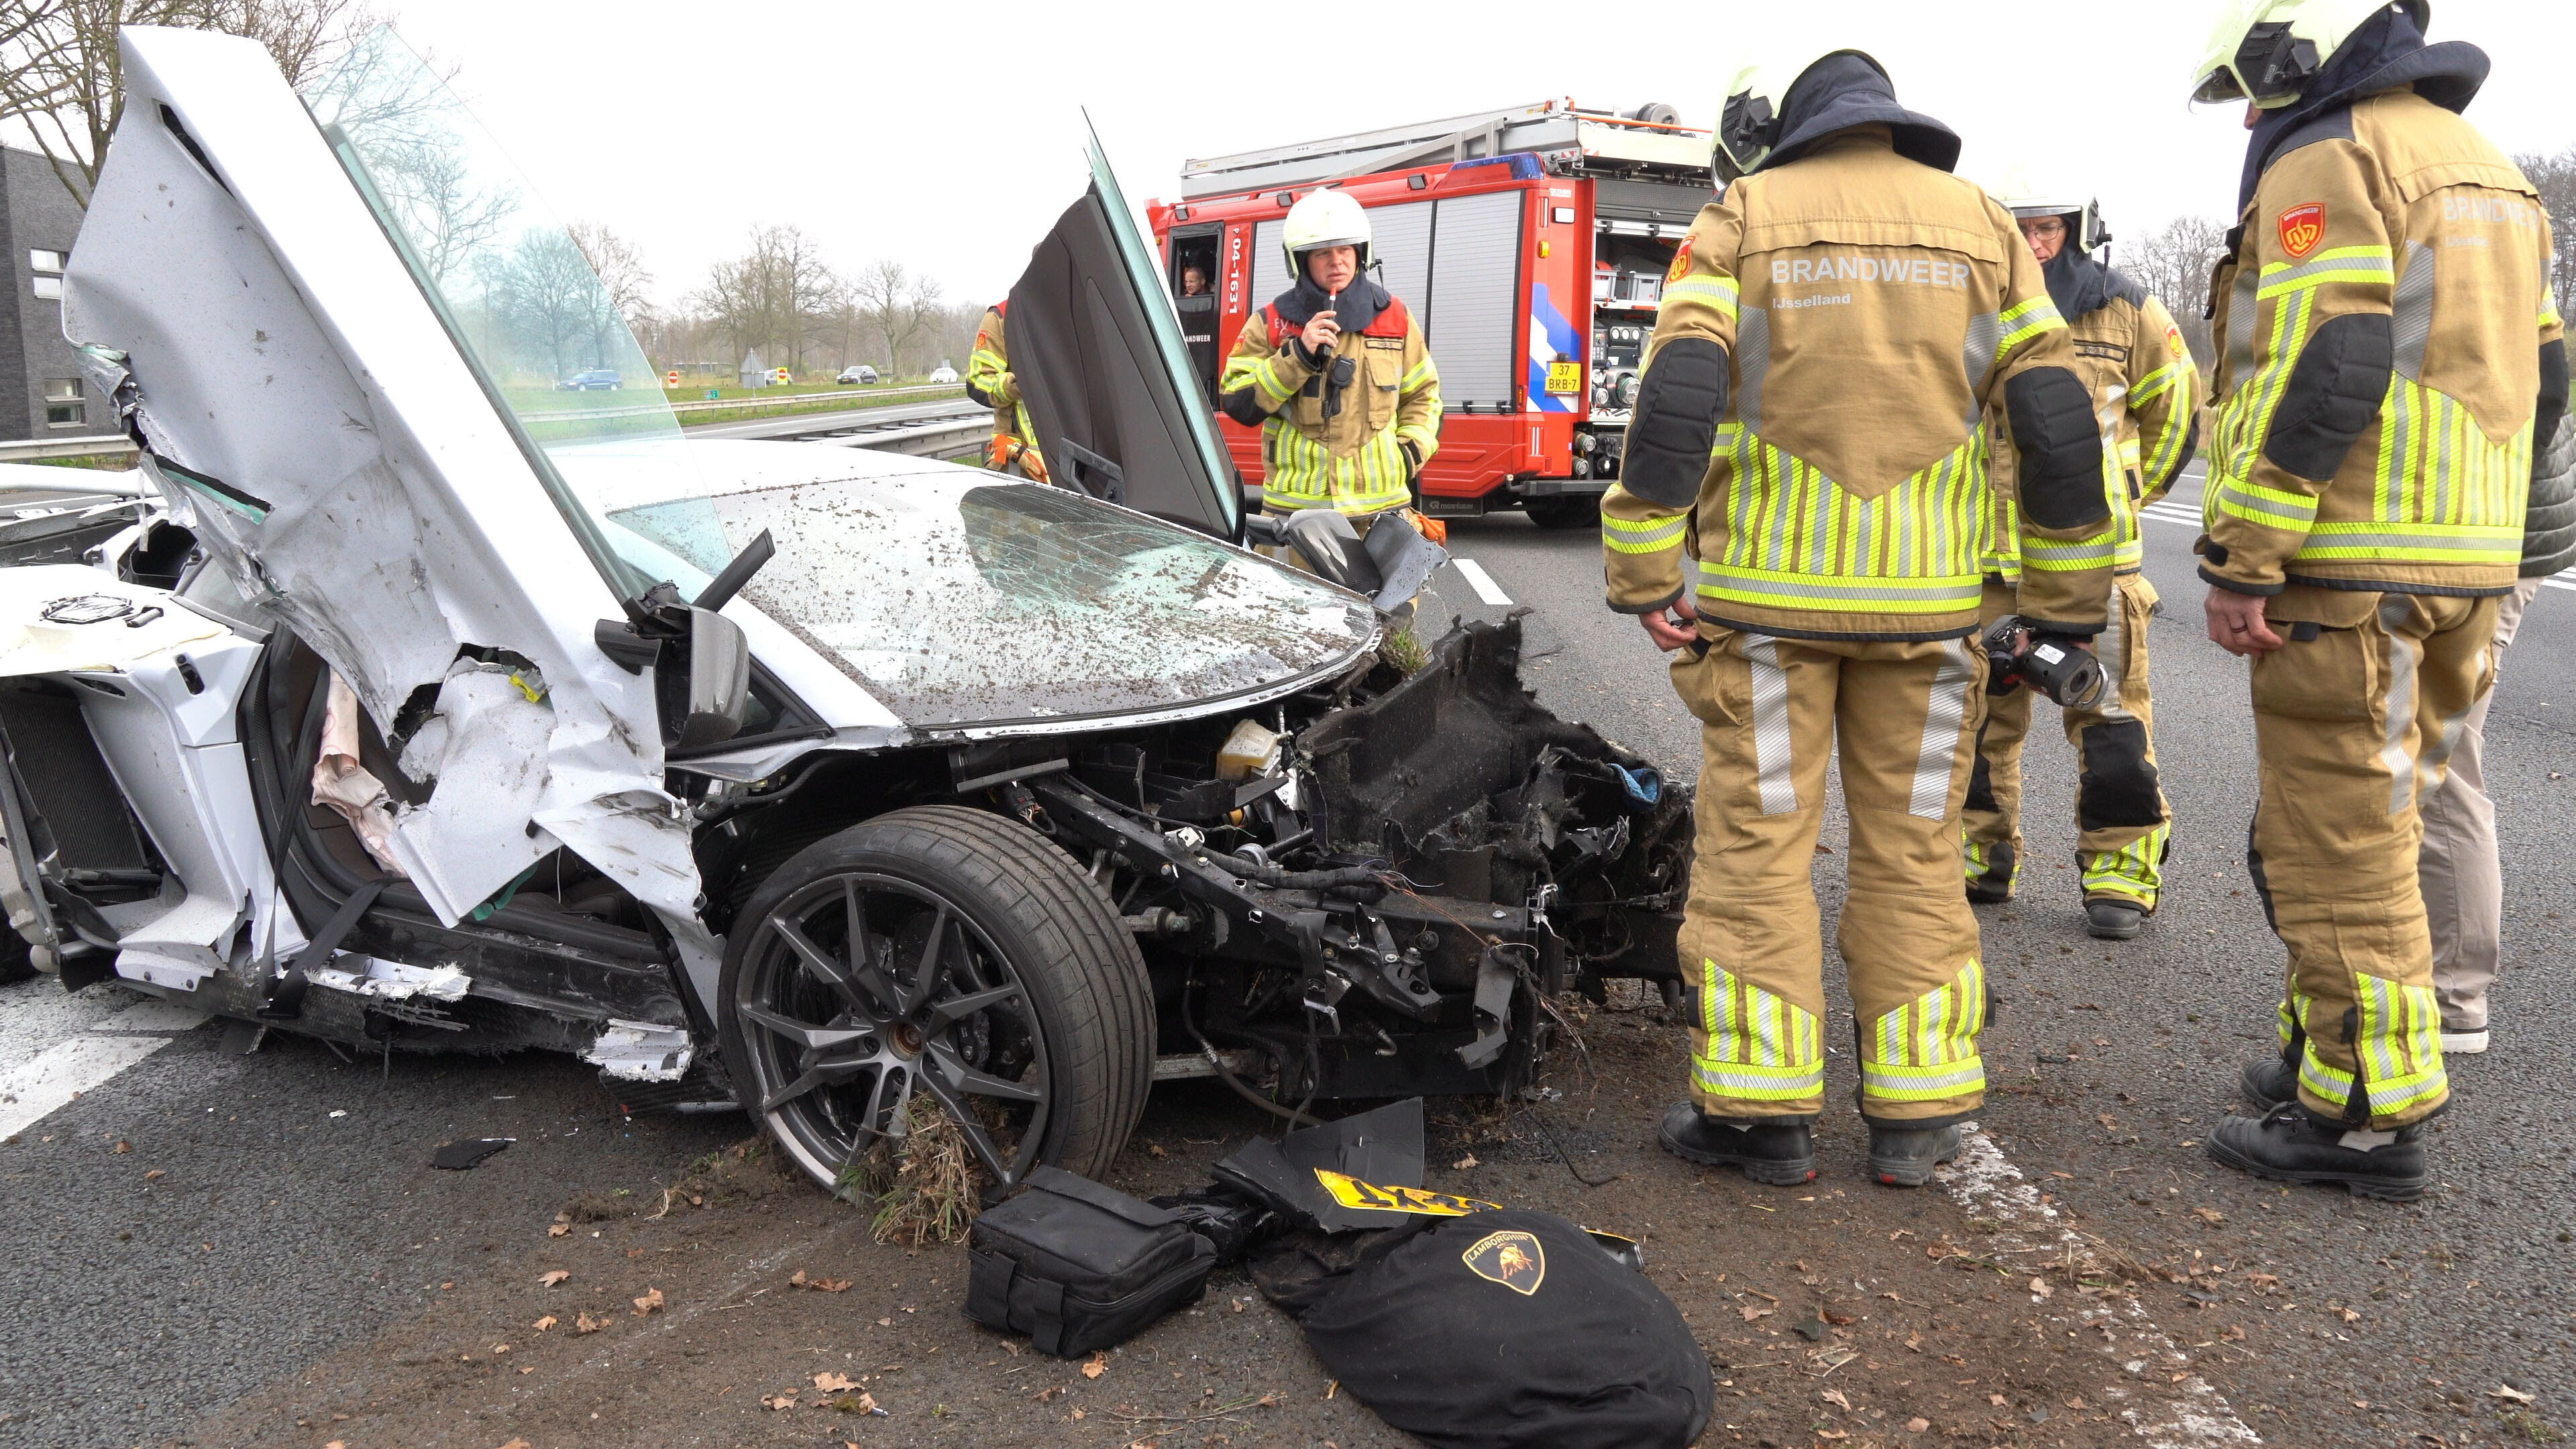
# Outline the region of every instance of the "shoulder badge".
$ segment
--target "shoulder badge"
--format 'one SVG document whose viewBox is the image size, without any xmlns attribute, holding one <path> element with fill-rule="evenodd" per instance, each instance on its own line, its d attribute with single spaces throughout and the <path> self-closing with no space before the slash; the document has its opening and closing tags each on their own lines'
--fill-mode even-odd
<svg viewBox="0 0 2576 1449">
<path fill-rule="evenodd" d="M 1696 233 L 1689 233 L 1681 239 L 1667 276 L 1667 285 L 1678 283 L 1686 276 L 1690 268 L 1692 251 L 1696 240 Z"/>
<path fill-rule="evenodd" d="M 1533 1235 L 1520 1231 L 1499 1231 L 1480 1239 L 1461 1256 L 1466 1266 L 1477 1275 L 1527 1296 L 1534 1295 L 1543 1281 L 1546 1269 L 1543 1247 Z"/>
<path fill-rule="evenodd" d="M 2308 203 L 2285 210 L 2278 218 L 2278 232 L 2286 254 L 2294 260 L 2305 258 L 2315 250 L 2325 235 L 2327 214 L 2323 203 Z"/>
<path fill-rule="evenodd" d="M 2187 360 L 2189 355 L 2187 345 L 2177 326 L 2169 324 L 2165 330 L 2165 343 L 2174 359 L 2178 362 Z"/>
</svg>

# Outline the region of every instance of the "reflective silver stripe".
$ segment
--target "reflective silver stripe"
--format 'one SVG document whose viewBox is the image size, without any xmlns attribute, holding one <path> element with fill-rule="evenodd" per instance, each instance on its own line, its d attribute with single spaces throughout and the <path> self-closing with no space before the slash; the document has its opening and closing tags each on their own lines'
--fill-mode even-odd
<svg viewBox="0 0 2576 1449">
<path fill-rule="evenodd" d="M 1981 1087 L 1984 1079 L 1981 1057 L 1972 1056 L 1959 1063 L 1924 1066 L 1911 1066 L 1863 1061 L 1861 1067 L 1864 1089 L 1877 1096 L 1908 1096 L 1927 1098 L 1956 1094 L 1963 1089 Z"/>
<path fill-rule="evenodd" d="M 1968 691 L 1973 673 L 1971 657 L 1964 640 L 1944 640 L 1942 659 L 1929 689 L 1927 717 L 1908 813 L 1914 816 L 1938 820 L 1947 814 L 1947 798 L 1956 766 L 1969 702 Z"/>
<path fill-rule="evenodd" d="M 2419 751 L 2416 767 L 2416 779 L 2419 803 L 2442 789 L 2446 781 L 2448 761 L 2456 747 L 2468 713 L 2474 708 L 2477 696 L 2473 695 L 2459 709 L 2441 719 L 2440 738 L 2431 745 Z M 2482 658 L 2481 673 L 2485 673 L 2494 658 L 2494 646 L 2491 641 Z"/>
<path fill-rule="evenodd" d="M 1982 420 L 1982 407 L 1976 400 L 1995 361 L 2001 338 L 2000 318 L 1996 312 L 1979 313 L 1970 319 L 1963 347 L 1963 362 L 1971 396 L 1971 409 L 1967 421 L 1972 431 Z"/>
<path fill-rule="evenodd" d="M 1799 807 L 1795 784 L 1788 679 L 1778 657 L 1778 640 L 1767 636 L 1749 635 L 1744 651 L 1751 668 L 1755 752 L 1760 795 L 1764 815 L 1794 813 Z"/>
<path fill-rule="evenodd" d="M 2241 260 L 2229 317 L 2228 354 L 2231 381 L 2239 388 L 2252 382 L 2250 375 L 2254 367 L 2254 341 L 2259 303 L 2260 279 L 2257 268 Z"/>
<path fill-rule="evenodd" d="M 2122 704 L 2121 695 L 2125 662 L 2125 596 L 2115 584 L 2105 627 L 2097 637 L 2096 654 L 2106 679 L 2106 687 L 2096 711 L 2105 720 L 2126 720 L 2134 717 Z"/>
<path fill-rule="evenodd" d="M 2394 291 L 2392 325 L 2395 369 L 2409 381 L 2421 385 L 2424 358 L 2431 330 L 2436 276 L 2434 253 L 2420 242 L 2409 240 L 2405 247 L 2405 267 Z"/>
<path fill-rule="evenodd" d="M 1767 309 L 1745 307 L 1738 317 L 1735 361 L 1738 375 L 1733 409 L 1736 420 L 1748 431 L 1759 432 L 1762 425 L 1761 399 L 1769 360 L 1769 347 Z"/>
<path fill-rule="evenodd" d="M 1951 604 L 1961 608 L 1975 608 L 1981 593 L 1982 579 L 1972 574 L 1918 582 L 1900 579 L 1878 579 L 1850 582 L 1825 581 L 1797 583 L 1761 576 L 1764 571 L 1707 566 L 1707 577 L 1740 579 L 1742 590 L 1787 597 L 1816 599 L 1830 602 L 1903 604 L 1912 603 Z"/>
<path fill-rule="evenodd" d="M 2405 744 L 2414 722 L 2417 662 L 2414 642 L 2398 631 L 2413 607 L 2403 596 L 2385 596 L 2379 608 L 2379 621 L 2389 640 L 2389 665 L 2383 762 L 2392 775 L 2390 815 L 2402 814 L 2412 802 L 2415 764 Z"/>
</svg>

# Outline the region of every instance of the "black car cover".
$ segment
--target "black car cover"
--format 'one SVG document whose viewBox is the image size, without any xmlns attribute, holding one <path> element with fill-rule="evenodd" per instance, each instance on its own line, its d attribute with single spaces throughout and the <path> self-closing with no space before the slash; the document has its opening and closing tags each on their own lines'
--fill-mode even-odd
<svg viewBox="0 0 2576 1449">
<path fill-rule="evenodd" d="M 1265 1295 L 1299 1322 L 1313 1351 L 1341 1385 L 1390 1424 L 1440 1449 L 1681 1449 L 1697 1440 L 1710 1415 L 1714 1392 L 1706 1358 L 1676 1307 L 1654 1284 L 1569 1221 L 1539 1211 L 1503 1210 L 1434 1219 L 1366 1235 L 1301 1234 L 1266 1246 L 1254 1259 L 1253 1276 Z"/>
</svg>

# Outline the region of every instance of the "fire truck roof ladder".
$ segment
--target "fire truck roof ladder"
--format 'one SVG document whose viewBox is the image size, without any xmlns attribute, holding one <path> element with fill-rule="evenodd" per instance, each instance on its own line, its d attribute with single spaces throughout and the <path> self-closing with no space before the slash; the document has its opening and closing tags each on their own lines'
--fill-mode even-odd
<svg viewBox="0 0 2576 1449">
<path fill-rule="evenodd" d="M 1317 184 L 1371 174 L 1522 152 L 1538 153 L 1559 173 L 1625 176 L 1643 180 L 1706 182 L 1709 133 L 1679 125 L 1671 107 L 1654 103 L 1626 113 L 1579 108 L 1561 99 L 1187 162 L 1182 171 L 1184 199 Z"/>
</svg>

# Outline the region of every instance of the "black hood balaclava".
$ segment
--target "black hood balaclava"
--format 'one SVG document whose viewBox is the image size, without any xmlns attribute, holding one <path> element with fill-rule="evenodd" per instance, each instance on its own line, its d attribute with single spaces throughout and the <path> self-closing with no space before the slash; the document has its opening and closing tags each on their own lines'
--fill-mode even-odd
<svg viewBox="0 0 2576 1449">
<path fill-rule="evenodd" d="M 2050 299 L 2064 319 L 2071 323 L 2100 309 L 2116 298 L 2141 306 L 2147 294 L 2142 286 L 2094 254 L 2081 250 L 2077 244 L 2081 226 L 2080 217 L 2070 219 L 2067 240 L 2057 255 L 2041 265 Z"/>
<path fill-rule="evenodd" d="M 2252 202 L 2262 174 L 2281 143 L 2311 122 L 2366 97 L 2411 84 L 2418 95 L 2456 113 L 2463 112 L 2486 80 L 2492 63 L 2481 49 L 2464 41 L 2428 44 L 2409 13 L 2393 7 L 2378 14 L 2347 38 L 2296 102 L 2265 113 L 2252 130 L 2240 183 L 2239 214 Z"/>
<path fill-rule="evenodd" d="M 1343 333 L 1356 334 L 1373 324 L 1392 302 L 1391 295 L 1364 271 L 1355 274 L 1352 282 L 1336 298 L 1314 282 L 1306 265 L 1307 254 L 1299 254 L 1296 284 L 1273 301 L 1284 323 L 1299 331 L 1319 312 L 1331 304 Z"/>
<path fill-rule="evenodd" d="M 1890 126 L 1897 154 L 1946 172 L 1954 169 L 1962 148 L 1961 138 L 1942 122 L 1899 106 L 1889 77 L 1871 59 L 1849 51 L 1826 57 L 1808 68 L 1783 96 L 1779 141 L 1755 171 L 1770 169 L 1793 162 L 1829 134 L 1873 123 Z"/>
</svg>

